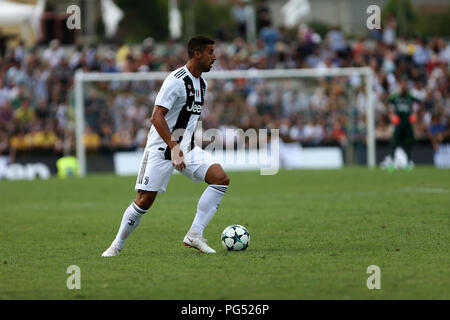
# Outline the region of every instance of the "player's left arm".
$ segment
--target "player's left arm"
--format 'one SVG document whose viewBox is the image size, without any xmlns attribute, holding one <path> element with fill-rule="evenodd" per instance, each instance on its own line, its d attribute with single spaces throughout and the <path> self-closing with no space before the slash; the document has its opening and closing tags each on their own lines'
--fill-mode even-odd
<svg viewBox="0 0 450 320">
<path fill-rule="evenodd" d="M 409 121 L 411 124 L 415 124 L 417 121 L 417 112 L 413 110 L 410 116 L 409 117 Z M 423 105 L 422 101 L 415 96 L 411 94 L 410 93 L 410 98 L 413 102 L 418 103 L 420 107 Z"/>
</svg>

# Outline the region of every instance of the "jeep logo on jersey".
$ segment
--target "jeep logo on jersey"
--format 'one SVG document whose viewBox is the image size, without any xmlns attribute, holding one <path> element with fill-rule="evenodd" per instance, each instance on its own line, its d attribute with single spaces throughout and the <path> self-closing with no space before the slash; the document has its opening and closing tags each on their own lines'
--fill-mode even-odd
<svg viewBox="0 0 450 320">
<path fill-rule="evenodd" d="M 197 104 L 194 100 L 191 105 L 186 108 L 186 110 L 192 113 L 197 114 L 201 114 L 202 110 L 202 106 L 201 104 Z"/>
</svg>

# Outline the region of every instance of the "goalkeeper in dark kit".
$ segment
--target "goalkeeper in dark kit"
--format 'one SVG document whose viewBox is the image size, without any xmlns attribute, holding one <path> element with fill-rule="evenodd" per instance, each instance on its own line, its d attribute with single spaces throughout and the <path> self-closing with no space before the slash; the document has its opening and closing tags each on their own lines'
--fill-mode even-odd
<svg viewBox="0 0 450 320">
<path fill-rule="evenodd" d="M 403 148 L 407 156 L 408 162 L 406 168 L 408 170 L 412 170 L 414 164 L 412 160 L 411 154 L 415 139 L 414 134 L 413 125 L 416 121 L 416 117 L 413 106 L 415 102 L 420 103 L 420 100 L 413 96 L 408 90 L 406 80 L 403 78 L 399 80 L 400 92 L 389 96 L 388 100 L 389 110 L 389 116 L 395 127 L 391 140 L 390 147 L 390 152 L 391 160 L 387 167 L 390 172 L 394 169 L 394 164 L 393 160 L 395 151 L 399 146 Z"/>
</svg>

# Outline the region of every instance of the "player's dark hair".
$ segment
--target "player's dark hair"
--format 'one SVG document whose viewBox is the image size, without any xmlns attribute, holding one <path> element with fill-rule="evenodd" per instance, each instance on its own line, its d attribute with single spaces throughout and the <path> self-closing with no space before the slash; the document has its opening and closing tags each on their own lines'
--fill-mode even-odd
<svg viewBox="0 0 450 320">
<path fill-rule="evenodd" d="M 195 36 L 189 40 L 187 48 L 188 52 L 188 57 L 191 58 L 194 56 L 194 52 L 197 51 L 203 51 L 207 45 L 211 45 L 215 44 L 215 41 L 207 37 L 203 36 Z"/>
</svg>

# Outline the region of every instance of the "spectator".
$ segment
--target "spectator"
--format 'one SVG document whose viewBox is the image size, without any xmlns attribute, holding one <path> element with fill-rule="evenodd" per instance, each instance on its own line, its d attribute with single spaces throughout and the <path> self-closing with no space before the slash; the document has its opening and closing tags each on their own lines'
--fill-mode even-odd
<svg viewBox="0 0 450 320">
<path fill-rule="evenodd" d="M 275 64 L 275 62 L 276 44 L 279 39 L 280 35 L 278 30 L 274 27 L 273 27 L 271 23 L 267 23 L 269 24 L 263 28 L 260 33 L 260 36 L 262 40 L 263 40 L 265 44 L 265 48 L 268 59 L 268 68 L 273 68 Z"/>
<path fill-rule="evenodd" d="M 235 2 L 237 3 L 232 6 L 231 11 L 231 15 L 234 22 L 235 23 L 236 31 L 237 36 L 243 38 L 243 39 L 247 39 L 247 11 L 244 4 L 243 0 L 238 0 Z"/>
<path fill-rule="evenodd" d="M 444 119 L 440 114 L 436 113 L 432 115 L 430 126 L 427 133 L 434 150 L 437 150 L 442 142 L 450 137 L 450 127 L 448 121 L 448 119 Z"/>
<path fill-rule="evenodd" d="M 98 150 L 101 145 L 101 139 L 99 135 L 89 126 L 87 126 L 84 135 L 83 139 L 85 148 L 88 150 L 92 151 L 94 150 Z"/>
<path fill-rule="evenodd" d="M 31 137 L 27 134 L 26 133 L 25 131 L 17 130 L 15 134 L 14 133 L 10 140 L 10 145 L 13 150 L 10 152 L 15 155 L 16 150 L 22 151 L 31 149 L 32 145 Z"/>
<path fill-rule="evenodd" d="M 35 125 L 34 128 L 30 134 L 30 140 L 33 148 L 44 150 L 50 150 L 54 148 L 58 139 L 52 128 L 51 123 L 49 123 L 42 129 L 39 124 Z"/>
<path fill-rule="evenodd" d="M 415 44 L 415 48 L 413 56 L 413 60 L 416 65 L 422 68 L 424 68 L 430 59 L 430 49 L 426 47 L 426 43 L 424 38 L 418 38 Z"/>
<path fill-rule="evenodd" d="M 331 50 L 338 53 L 339 54 L 343 54 L 347 48 L 347 46 L 345 38 L 343 34 L 339 29 L 338 27 L 334 27 L 327 33 L 326 37 L 326 41 L 328 45 Z"/>
<path fill-rule="evenodd" d="M 8 135 L 6 131 L 0 129 L 0 156 L 8 155 L 10 150 L 9 141 L 9 139 Z"/>
<path fill-rule="evenodd" d="M 6 128 L 11 125 L 12 125 L 12 121 L 14 120 L 14 110 L 13 110 L 9 101 L 5 101 L 2 106 L 1 104 L 0 107 L 0 128 Z"/>
<path fill-rule="evenodd" d="M 131 52 L 130 47 L 123 42 L 119 42 L 119 47 L 116 52 L 116 61 L 119 68 L 119 69 L 123 69 L 123 66 L 127 57 Z"/>
<path fill-rule="evenodd" d="M 101 147 L 104 149 L 108 150 L 112 150 L 113 148 L 112 138 L 113 132 L 112 126 L 108 123 L 106 122 L 101 125 L 101 131 L 100 135 L 101 141 Z"/>
<path fill-rule="evenodd" d="M 35 113 L 34 110 L 29 107 L 29 100 L 26 99 L 22 101 L 21 105 L 14 113 L 14 117 L 19 126 L 24 127 L 25 127 L 33 121 L 35 117 Z"/>
<path fill-rule="evenodd" d="M 35 115 L 39 122 L 44 123 L 45 123 L 49 120 L 51 115 L 46 101 L 44 100 L 40 100 L 37 108 L 35 111 Z"/>
<path fill-rule="evenodd" d="M 397 21 L 392 13 L 389 13 L 387 20 L 383 29 L 383 31 L 382 35 L 383 41 L 386 45 L 391 46 L 395 44 L 396 38 Z"/>
<path fill-rule="evenodd" d="M 83 55 L 83 51 L 81 46 L 79 44 L 77 47 L 76 45 L 75 51 L 71 54 L 68 62 L 69 66 L 72 71 L 77 69 L 81 67 L 81 62 Z"/>
<path fill-rule="evenodd" d="M 119 71 L 116 64 L 115 56 L 114 52 L 110 51 L 108 51 L 105 55 L 103 62 L 101 64 L 101 72 L 117 72 Z"/>
<path fill-rule="evenodd" d="M 43 54 L 43 60 L 48 63 L 48 65 L 52 68 L 56 67 L 60 62 L 61 60 L 65 55 L 65 50 L 62 48 L 60 46 L 59 40 L 55 39 L 50 42 L 49 48 L 46 49 Z"/>
<path fill-rule="evenodd" d="M 9 101 L 9 99 L 10 89 L 6 86 L 4 85 L 4 81 L 2 77 L 0 77 L 0 107 L 4 105 L 5 103 Z"/>
<path fill-rule="evenodd" d="M 266 0 L 262 0 L 264 1 L 258 1 L 257 4 L 256 13 L 256 17 L 257 31 L 259 32 L 265 27 L 269 26 L 271 22 L 270 14 L 270 10 L 269 8 Z"/>
<path fill-rule="evenodd" d="M 21 63 L 24 62 L 25 54 L 25 44 L 23 40 L 20 40 L 18 45 L 14 48 L 13 53 L 14 51 L 14 56 L 15 60 L 21 62 Z"/>
<path fill-rule="evenodd" d="M 142 53 L 140 58 L 137 63 L 139 71 L 146 71 L 155 70 L 157 67 L 157 59 L 154 53 L 154 42 L 153 38 L 148 38 L 144 40 L 142 48 Z"/>
<path fill-rule="evenodd" d="M 312 119 L 314 120 L 309 120 L 305 126 L 304 125 L 303 130 L 301 134 L 301 141 L 304 145 L 308 146 L 311 145 L 316 145 L 320 144 L 325 133 L 323 127 L 318 123 L 317 119 Z"/>
</svg>

